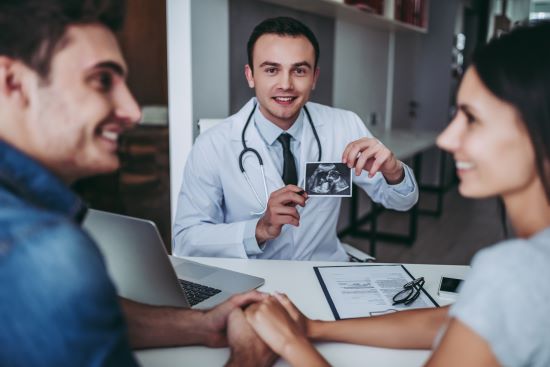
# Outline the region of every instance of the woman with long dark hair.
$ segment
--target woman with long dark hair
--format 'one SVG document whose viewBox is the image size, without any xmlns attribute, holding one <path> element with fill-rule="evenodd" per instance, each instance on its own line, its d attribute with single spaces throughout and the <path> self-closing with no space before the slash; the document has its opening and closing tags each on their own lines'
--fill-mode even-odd
<svg viewBox="0 0 550 367">
<path fill-rule="evenodd" d="M 438 146 L 453 155 L 460 180 L 459 192 L 467 198 L 482 198 L 500 196 L 517 238 L 499 243 L 481 251 L 474 257 L 471 271 L 462 288 L 457 302 L 449 307 L 404 311 L 384 316 L 328 322 L 309 320 L 283 295 L 276 295 L 246 311 L 247 319 L 260 337 L 277 353 L 294 365 L 321 365 L 326 362 L 308 340 L 326 340 L 393 348 L 434 349 L 427 366 L 550 366 L 550 318 L 548 314 L 550 302 L 550 23 L 517 29 L 491 42 L 477 53 L 461 84 L 457 98 L 457 115 L 437 139 Z"/>
</svg>

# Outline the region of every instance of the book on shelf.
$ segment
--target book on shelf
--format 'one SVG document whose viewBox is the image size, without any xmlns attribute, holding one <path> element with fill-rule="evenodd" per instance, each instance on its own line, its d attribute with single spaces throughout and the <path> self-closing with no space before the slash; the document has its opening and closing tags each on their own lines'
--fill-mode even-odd
<svg viewBox="0 0 550 367">
<path fill-rule="evenodd" d="M 395 20 L 399 21 L 420 27 L 425 28 L 427 25 L 427 5 L 428 0 L 395 0 L 394 8 L 395 10 Z"/>
<path fill-rule="evenodd" d="M 345 0 L 344 3 L 348 5 L 353 6 L 361 10 L 371 13 L 382 15 L 384 11 L 384 0 Z"/>
</svg>

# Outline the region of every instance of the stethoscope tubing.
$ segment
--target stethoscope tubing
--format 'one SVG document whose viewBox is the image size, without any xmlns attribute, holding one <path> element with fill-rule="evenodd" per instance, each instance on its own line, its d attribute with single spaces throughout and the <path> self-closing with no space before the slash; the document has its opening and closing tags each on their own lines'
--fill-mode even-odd
<svg viewBox="0 0 550 367">
<path fill-rule="evenodd" d="M 268 196 L 267 185 L 264 168 L 263 159 L 257 150 L 247 147 L 245 137 L 246 131 L 257 107 L 257 103 L 255 103 L 249 115 L 243 128 L 241 138 L 243 149 L 239 155 L 239 167 L 253 193 L 262 209 L 260 212 L 255 212 L 251 211 L 251 215 L 262 215 L 267 209 Z M 244 157 L 246 153 L 252 153 L 257 157 L 260 167 L 262 175 L 264 190 L 265 204 L 263 204 L 249 177 L 246 172 L 243 162 L 244 162 Z M 318 147 L 318 160 L 320 163 L 322 156 L 322 148 L 319 137 L 315 128 L 310 114 L 306 106 L 304 105 L 304 110 L 307 116 L 316 140 Z"/>
</svg>

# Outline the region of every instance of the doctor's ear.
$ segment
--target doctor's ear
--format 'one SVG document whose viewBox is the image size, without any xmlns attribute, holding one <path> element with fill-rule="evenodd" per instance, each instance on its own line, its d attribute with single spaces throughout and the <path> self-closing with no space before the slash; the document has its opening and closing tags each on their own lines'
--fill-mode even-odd
<svg viewBox="0 0 550 367">
<path fill-rule="evenodd" d="M 313 83 L 312 90 L 315 90 L 316 84 L 320 74 L 320 68 L 318 67 L 316 67 L 314 73 L 314 79 Z"/>
<path fill-rule="evenodd" d="M 254 88 L 255 87 L 253 71 L 249 64 L 246 64 L 245 67 L 245 76 L 247 80 L 248 84 L 250 88 Z"/>
<path fill-rule="evenodd" d="M 9 100 L 26 105 L 27 103 L 27 94 L 24 81 L 27 74 L 30 70 L 20 62 L 4 56 L 0 56 L 0 100 Z"/>
</svg>

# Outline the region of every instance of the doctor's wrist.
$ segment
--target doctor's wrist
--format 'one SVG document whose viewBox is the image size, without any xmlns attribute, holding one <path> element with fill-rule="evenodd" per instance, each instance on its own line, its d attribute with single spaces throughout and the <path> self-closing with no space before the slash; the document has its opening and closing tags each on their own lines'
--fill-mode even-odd
<svg viewBox="0 0 550 367">
<path fill-rule="evenodd" d="M 267 227 L 263 222 L 263 218 L 261 218 L 257 223 L 255 232 L 256 240 L 259 246 L 262 246 L 267 241 L 273 238 L 269 233 Z"/>
<path fill-rule="evenodd" d="M 387 183 L 391 185 L 395 185 L 400 183 L 404 180 L 405 176 L 405 172 L 403 164 L 401 161 L 397 160 L 396 168 L 395 169 L 388 172 L 382 172 L 385 179 Z"/>
</svg>

